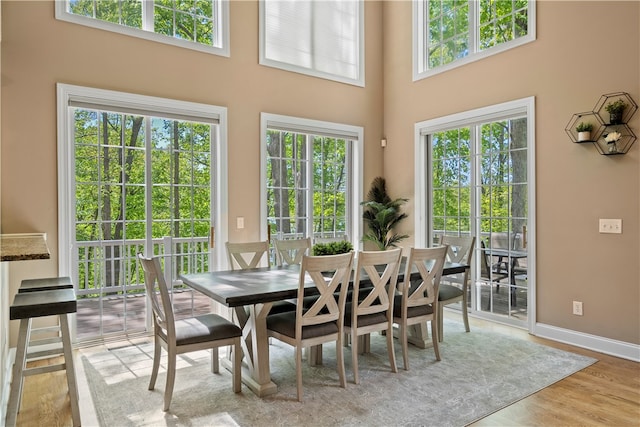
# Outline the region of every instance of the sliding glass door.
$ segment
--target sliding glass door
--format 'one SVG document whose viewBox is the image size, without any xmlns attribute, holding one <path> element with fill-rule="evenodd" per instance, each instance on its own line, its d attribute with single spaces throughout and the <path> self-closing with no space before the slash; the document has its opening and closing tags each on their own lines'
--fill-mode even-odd
<svg viewBox="0 0 640 427">
<path fill-rule="evenodd" d="M 65 199 L 66 211 L 61 216 L 61 240 L 67 239 L 70 252 L 61 254 L 61 271 L 67 269 L 75 284 L 78 301 L 75 332 L 77 341 L 101 339 L 146 331 L 150 326 L 146 302 L 143 273 L 138 265 L 137 255 L 160 256 L 167 283 L 171 289 L 175 313 L 178 318 L 210 311 L 210 301 L 185 287 L 177 277 L 182 273 L 208 271 L 213 269 L 213 228 L 216 209 L 215 201 L 215 149 L 219 135 L 218 119 L 196 114 L 191 117 L 183 111 L 145 105 L 146 109 L 119 101 L 124 95 L 107 93 L 101 101 L 79 95 L 70 97 L 66 111 L 70 125 L 68 134 L 60 151 L 67 155 L 68 166 L 62 165 L 66 182 L 61 187 L 61 194 Z"/>
<path fill-rule="evenodd" d="M 437 245 L 442 235 L 476 236 L 469 301 L 469 308 L 477 314 L 496 317 L 513 324 L 524 326 L 528 323 L 532 283 L 534 237 L 531 233 L 530 198 L 533 169 L 530 164 L 532 156 L 528 110 L 516 108 L 502 113 L 498 111 L 474 118 L 471 112 L 467 121 L 457 116 L 451 122 L 457 126 L 448 126 L 445 120 L 431 127 L 428 121 L 418 128 L 420 141 L 425 147 L 424 152 L 426 160 L 424 172 L 426 199 L 424 205 L 428 212 L 428 223 L 424 228 L 426 245 Z"/>
</svg>

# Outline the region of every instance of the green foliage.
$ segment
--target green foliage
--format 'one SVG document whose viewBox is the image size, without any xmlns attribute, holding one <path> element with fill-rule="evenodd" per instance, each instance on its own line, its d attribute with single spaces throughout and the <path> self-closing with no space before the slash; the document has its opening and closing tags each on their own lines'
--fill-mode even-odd
<svg viewBox="0 0 640 427">
<path fill-rule="evenodd" d="M 317 256 L 332 255 L 347 253 L 353 250 L 353 246 L 350 241 L 342 240 L 340 241 L 324 243 L 317 243 L 312 247 L 313 255 Z"/>
<path fill-rule="evenodd" d="M 455 61 L 474 53 L 475 48 L 472 43 L 470 35 L 476 31 L 475 26 L 469 19 L 469 7 L 473 3 L 465 0 L 453 0 L 449 1 L 428 1 L 428 26 L 427 30 L 429 43 L 425 48 L 428 59 L 428 67 L 432 69 Z M 479 26 L 477 30 L 479 52 L 527 35 L 529 31 L 528 0 L 505 1 L 481 0 L 477 4 Z"/>
<path fill-rule="evenodd" d="M 605 110 L 609 113 L 618 114 L 623 112 L 627 105 L 623 99 L 619 99 L 617 100 L 609 103 L 605 106 Z"/>
<path fill-rule="evenodd" d="M 410 236 L 407 235 L 400 235 L 393 232 L 394 228 L 404 219 L 409 215 L 400 211 L 401 205 L 407 202 L 409 199 L 400 198 L 392 200 L 386 192 L 386 180 L 382 177 L 378 177 L 373 180 L 370 191 L 367 195 L 367 200 L 360 204 L 364 206 L 363 219 L 368 229 L 362 240 L 374 242 L 380 250 L 385 250 L 390 247 L 396 247 L 398 242 Z"/>
<path fill-rule="evenodd" d="M 581 122 L 577 125 L 576 130 L 578 132 L 588 132 L 592 131 L 593 127 L 592 123 L 585 122 Z"/>
<path fill-rule="evenodd" d="M 175 238 L 207 238 L 210 229 L 211 171 L 211 128 L 209 124 L 77 109 L 74 116 L 75 134 L 75 151 L 76 241 L 81 242 L 96 242 L 85 246 L 78 252 L 79 272 L 79 286 L 86 284 L 91 288 L 116 287 L 127 284 L 136 267 L 135 256 L 142 249 L 129 243 L 122 245 L 113 242 L 128 241 L 142 241 L 148 237 L 159 239 L 169 235 Z M 153 219 L 151 223 L 151 236 L 147 236 L 147 203 L 151 204 Z M 150 122 L 151 146 L 145 147 L 146 121 Z M 145 185 L 151 185 L 151 198 L 147 201 Z M 151 152 L 151 162 L 147 163 L 145 158 L 147 149 Z M 152 181 L 146 184 L 147 167 Z M 129 248 L 134 248 L 132 254 L 123 254 Z M 104 248 L 99 242 L 105 242 Z"/>
<path fill-rule="evenodd" d="M 308 218 L 313 217 L 312 230 L 316 233 L 343 234 L 346 230 L 348 189 L 347 185 L 348 169 L 347 153 L 349 141 L 342 139 L 309 135 L 270 129 L 267 132 L 267 214 L 272 234 L 300 234 L 306 232 Z M 312 184 L 310 189 L 306 177 L 311 170 Z M 308 212 L 308 197 L 311 198 L 313 212 Z M 307 155 L 311 150 L 311 158 Z"/>
<path fill-rule="evenodd" d="M 153 32 L 182 40 L 186 40 L 210 46 L 214 44 L 215 37 L 212 5 L 212 1 L 189 1 L 155 0 L 153 7 L 153 18 L 154 25 Z M 124 1 L 108 0 L 77 0 L 69 2 L 69 9 L 70 13 L 100 20 L 136 29 L 143 30 L 143 2 L 128 0 Z"/>
</svg>

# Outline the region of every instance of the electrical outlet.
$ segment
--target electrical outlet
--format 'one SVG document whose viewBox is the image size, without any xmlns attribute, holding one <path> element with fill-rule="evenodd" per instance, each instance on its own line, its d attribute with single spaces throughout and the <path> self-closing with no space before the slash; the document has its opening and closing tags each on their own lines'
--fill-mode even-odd
<svg viewBox="0 0 640 427">
<path fill-rule="evenodd" d="M 582 316 L 583 314 L 583 303 L 579 301 L 573 301 L 573 314 L 576 315 Z"/>
<path fill-rule="evenodd" d="M 237 217 L 237 229 L 244 229 L 244 217 Z"/>
<path fill-rule="evenodd" d="M 622 234 L 622 219 L 599 219 L 599 233 L 607 233 Z"/>
</svg>

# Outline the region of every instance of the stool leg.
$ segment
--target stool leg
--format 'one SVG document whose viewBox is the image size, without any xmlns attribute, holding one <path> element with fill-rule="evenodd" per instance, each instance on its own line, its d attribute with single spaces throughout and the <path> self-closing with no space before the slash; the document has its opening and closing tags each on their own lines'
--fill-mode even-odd
<svg viewBox="0 0 640 427">
<path fill-rule="evenodd" d="M 68 318 L 66 313 L 59 315 L 65 361 L 65 367 L 69 392 L 72 416 L 73 426 L 80 426 L 81 424 L 78 400 L 79 398 L 77 388 L 77 383 L 75 374 L 74 361 L 70 337 Z"/>
<path fill-rule="evenodd" d="M 27 344 L 30 339 L 30 334 L 31 318 L 20 320 L 19 332 L 15 360 L 13 368 L 13 374 L 9 399 L 7 410 L 6 425 L 9 427 L 14 427 L 20 407 L 22 393 L 23 379 L 23 370 L 25 369 L 27 349 Z"/>
</svg>

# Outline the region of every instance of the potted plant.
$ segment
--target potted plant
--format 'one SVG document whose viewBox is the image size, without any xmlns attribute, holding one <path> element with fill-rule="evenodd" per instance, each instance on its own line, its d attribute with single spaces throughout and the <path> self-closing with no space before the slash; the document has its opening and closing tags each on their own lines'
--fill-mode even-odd
<svg viewBox="0 0 640 427">
<path fill-rule="evenodd" d="M 408 199 L 400 198 L 392 200 L 386 191 L 386 181 L 383 177 L 378 177 L 373 180 L 370 190 L 367 195 L 367 200 L 361 203 L 364 208 L 363 217 L 365 224 L 369 227 L 363 238 L 364 241 L 371 241 L 381 250 L 385 250 L 390 247 L 396 247 L 398 242 L 410 236 L 407 235 L 400 235 L 393 232 L 394 228 L 404 219 L 409 215 L 400 211 L 401 205 L 408 201 Z"/>
<path fill-rule="evenodd" d="M 593 127 L 592 123 L 585 122 L 581 122 L 576 126 L 576 130 L 578 133 L 578 142 L 589 141 L 591 137 L 591 132 L 593 129 Z"/>
<path fill-rule="evenodd" d="M 610 114 L 610 124 L 620 124 L 622 120 L 623 113 L 627 105 L 623 99 L 619 99 L 609 103 L 605 106 L 605 110 Z"/>
<path fill-rule="evenodd" d="M 313 254 L 314 256 L 335 255 L 349 252 L 353 250 L 353 246 L 350 241 L 342 240 L 340 241 L 331 242 L 325 243 L 316 243 L 312 248 Z"/>
</svg>

